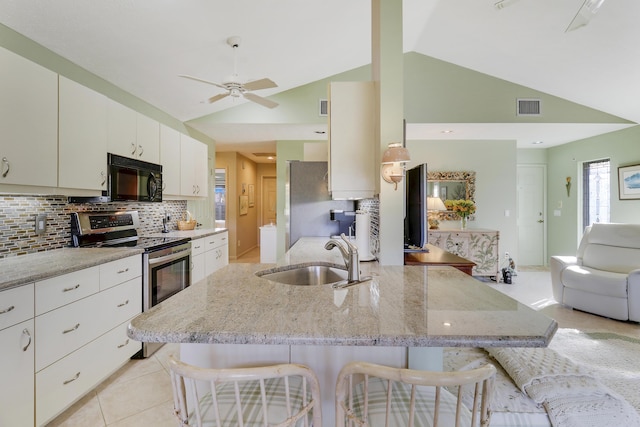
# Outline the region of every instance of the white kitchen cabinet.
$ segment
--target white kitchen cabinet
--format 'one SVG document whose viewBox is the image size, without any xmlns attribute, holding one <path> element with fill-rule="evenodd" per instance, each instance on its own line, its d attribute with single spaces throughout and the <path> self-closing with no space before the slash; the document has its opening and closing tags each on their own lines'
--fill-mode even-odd
<svg viewBox="0 0 640 427">
<path fill-rule="evenodd" d="M 163 195 L 180 195 L 181 169 L 181 161 L 180 132 L 162 124 L 160 126 L 160 163 L 163 167 L 163 172 L 162 176 L 163 184 Z"/>
<path fill-rule="evenodd" d="M 159 163 L 159 123 L 113 100 L 108 100 L 107 111 L 107 146 L 109 152 L 122 156 L 141 160 L 156 164 Z"/>
<path fill-rule="evenodd" d="M 372 198 L 376 192 L 377 166 L 375 162 L 377 147 L 375 136 L 375 93 L 373 81 L 361 82 L 330 82 L 329 87 L 329 191 L 333 199 L 355 199 Z"/>
<path fill-rule="evenodd" d="M 207 276 L 228 264 L 228 232 L 224 232 L 205 237 L 205 274 Z"/>
<path fill-rule="evenodd" d="M 482 276 L 497 276 L 499 268 L 499 231 L 495 230 L 475 229 L 465 229 L 463 230 L 451 229 L 428 230 L 428 243 L 472 261 L 476 263 L 472 270 L 473 275 Z"/>
<path fill-rule="evenodd" d="M 205 262 L 205 238 L 201 238 L 199 239 L 195 239 L 191 241 L 191 264 L 192 262 L 191 271 L 191 284 L 194 284 L 206 277 Z"/>
<path fill-rule="evenodd" d="M 0 144 L 0 184 L 14 184 L 53 187 L 57 186 L 58 165 L 56 160 L 58 156 L 58 85 L 57 74 L 6 49 L 0 47 L 0 132 L 2 140 Z"/>
<path fill-rule="evenodd" d="M 181 196 L 208 197 L 208 146 L 186 135 L 180 134 L 181 148 L 180 166 L 181 172 Z"/>
<path fill-rule="evenodd" d="M 34 294 L 34 284 L 30 284 L 0 292 L 0 359 L 2 363 L 0 367 L 0 376 L 4 386 L 0 388 L 0 426 L 32 426 L 34 422 L 34 353 L 35 343 L 33 298 Z"/>
<path fill-rule="evenodd" d="M 36 425 L 43 425 L 61 412 L 121 366 L 140 349 L 140 343 L 130 340 L 125 332 L 129 320 L 142 311 L 142 295 L 141 282 L 142 264 L 141 255 L 136 255 L 35 283 L 35 305 L 41 314 L 35 316 L 35 330 L 39 340 L 32 368 L 35 364 Z M 51 303 L 41 302 L 48 298 L 55 301 Z"/>
</svg>

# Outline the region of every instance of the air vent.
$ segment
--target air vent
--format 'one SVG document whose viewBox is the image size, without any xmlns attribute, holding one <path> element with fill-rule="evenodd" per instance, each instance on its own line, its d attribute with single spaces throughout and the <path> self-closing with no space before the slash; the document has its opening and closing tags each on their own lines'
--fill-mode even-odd
<svg viewBox="0 0 640 427">
<path fill-rule="evenodd" d="M 328 114 L 328 100 L 326 99 L 320 99 L 319 102 L 319 116 L 327 116 Z"/>
<path fill-rule="evenodd" d="M 517 116 L 541 116 L 541 99 L 517 99 Z"/>
</svg>

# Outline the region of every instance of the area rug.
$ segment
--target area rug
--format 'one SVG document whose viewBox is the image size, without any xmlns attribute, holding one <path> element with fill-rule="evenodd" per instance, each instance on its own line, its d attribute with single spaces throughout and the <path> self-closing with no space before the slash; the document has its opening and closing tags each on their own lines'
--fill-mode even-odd
<svg viewBox="0 0 640 427">
<path fill-rule="evenodd" d="M 549 347 L 576 364 L 580 365 L 580 369 L 592 374 L 602 383 L 625 399 L 640 413 L 640 338 L 636 339 L 611 333 L 587 333 L 572 329 L 559 329 L 551 342 Z M 495 364 L 498 370 L 494 392 L 492 425 L 501 426 L 550 426 L 545 409 L 521 392 L 502 367 L 484 349 L 474 348 L 446 348 L 444 354 L 445 370 L 462 370 L 475 368 L 489 362 Z"/>
<path fill-rule="evenodd" d="M 596 332 L 585 333 L 574 329 L 559 329 L 550 343 L 549 347 L 591 372 L 604 384 L 625 398 L 636 410 L 640 413 L 640 339 L 632 338 L 612 333 Z"/>
</svg>

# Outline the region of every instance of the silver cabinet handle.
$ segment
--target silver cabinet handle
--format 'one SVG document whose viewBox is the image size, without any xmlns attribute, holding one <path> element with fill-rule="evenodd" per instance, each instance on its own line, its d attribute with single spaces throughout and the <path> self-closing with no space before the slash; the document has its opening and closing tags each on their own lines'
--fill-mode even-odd
<svg viewBox="0 0 640 427">
<path fill-rule="evenodd" d="M 125 273 L 129 271 L 129 268 L 125 268 L 127 269 L 117 271 L 117 274 L 120 274 Z"/>
<path fill-rule="evenodd" d="M 123 303 L 121 303 L 116 306 L 118 307 L 122 307 L 128 305 L 129 301 L 128 299 Z"/>
<path fill-rule="evenodd" d="M 68 380 L 65 380 L 63 383 L 63 385 L 66 385 L 76 380 L 80 377 L 80 372 L 77 372 L 74 377 Z"/>
<path fill-rule="evenodd" d="M 104 171 L 102 171 L 100 172 L 102 180 L 101 182 L 101 186 L 104 186 L 106 182 L 106 175 Z"/>
<path fill-rule="evenodd" d="M 143 155 L 144 151 L 143 147 L 142 145 L 138 145 L 138 146 L 140 150 L 138 155 L 139 157 Z"/>
<path fill-rule="evenodd" d="M 197 186 L 193 185 L 193 194 L 196 194 L 196 187 Z"/>
<path fill-rule="evenodd" d="M 127 339 L 124 344 L 121 344 L 116 347 L 118 348 L 122 348 L 128 345 L 129 343 L 129 339 Z"/>
<path fill-rule="evenodd" d="M 80 286 L 80 284 L 75 285 L 74 287 L 66 288 L 63 289 L 62 292 L 67 292 L 75 290 L 79 288 Z"/>
<path fill-rule="evenodd" d="M 80 323 L 78 323 L 73 327 L 69 329 L 65 330 L 64 329 L 62 333 L 65 334 L 72 332 L 78 329 L 80 325 Z"/>
<path fill-rule="evenodd" d="M 32 339 L 28 329 L 25 328 L 22 332 L 22 334 L 27 336 L 28 340 L 27 344 L 23 347 L 22 352 L 27 351 L 27 350 L 30 345 L 32 341 Z"/>
<path fill-rule="evenodd" d="M 196 185 L 197 190 L 196 194 L 199 194 L 200 190 L 199 185 Z"/>
<path fill-rule="evenodd" d="M 4 314 L 9 312 L 15 309 L 15 307 L 16 306 L 12 305 L 11 306 L 1 311 L 0 310 L 0 314 Z"/>
<path fill-rule="evenodd" d="M 136 144 L 132 142 L 131 145 L 131 150 L 132 148 L 131 155 L 135 155 L 137 148 Z"/>
<path fill-rule="evenodd" d="M 5 157 L 2 158 L 2 162 L 5 166 L 6 164 L 6 169 L 2 174 L 3 179 L 5 177 L 6 177 L 10 170 L 10 164 L 7 158 Z"/>
</svg>

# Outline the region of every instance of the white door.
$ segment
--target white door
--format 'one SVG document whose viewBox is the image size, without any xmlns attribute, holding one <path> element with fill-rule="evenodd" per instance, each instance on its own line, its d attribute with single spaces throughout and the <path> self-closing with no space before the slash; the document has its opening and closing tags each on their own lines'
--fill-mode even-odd
<svg viewBox="0 0 640 427">
<path fill-rule="evenodd" d="M 518 165 L 517 170 L 518 229 L 518 259 L 514 259 L 517 265 L 546 265 L 546 218 L 545 199 L 546 165 Z"/>
</svg>

